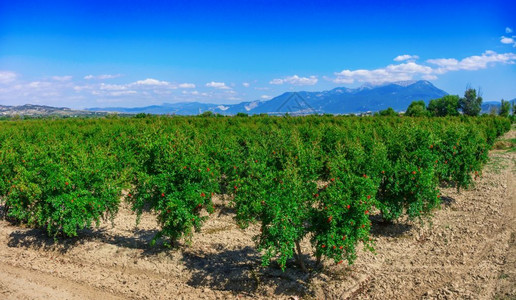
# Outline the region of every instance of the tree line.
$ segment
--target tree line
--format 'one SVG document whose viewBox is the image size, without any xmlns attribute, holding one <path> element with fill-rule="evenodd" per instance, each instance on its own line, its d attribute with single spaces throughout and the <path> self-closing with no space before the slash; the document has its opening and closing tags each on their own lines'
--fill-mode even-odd
<svg viewBox="0 0 516 300">
<path fill-rule="evenodd" d="M 463 97 L 459 97 L 458 95 L 447 95 L 440 98 L 431 100 L 427 106 L 423 100 L 413 101 L 408 107 L 405 113 L 406 116 L 417 117 L 433 116 L 437 117 L 454 116 L 458 116 L 462 112 L 463 115 L 474 116 L 480 115 L 482 103 L 483 100 L 476 89 L 469 88 L 465 92 Z M 516 109 L 516 103 L 508 101 L 502 99 L 500 107 L 498 111 L 498 115 L 508 118 L 512 111 L 512 115 L 514 116 Z M 399 114 L 390 107 L 387 109 L 379 111 L 377 115 L 382 116 L 393 116 Z"/>
</svg>

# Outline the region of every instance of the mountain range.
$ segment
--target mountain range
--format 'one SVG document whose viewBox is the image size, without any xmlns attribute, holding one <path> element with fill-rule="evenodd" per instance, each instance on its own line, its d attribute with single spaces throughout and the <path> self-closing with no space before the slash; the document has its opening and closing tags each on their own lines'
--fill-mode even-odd
<svg viewBox="0 0 516 300">
<path fill-rule="evenodd" d="M 59 116 L 98 116 L 113 112 L 128 114 L 145 113 L 158 114 L 195 115 L 205 112 L 211 112 L 226 115 L 234 115 L 238 113 L 257 114 L 286 114 L 299 115 L 319 113 L 344 114 L 358 114 L 368 112 L 374 112 L 392 107 L 395 111 L 405 111 L 412 101 L 423 100 L 427 103 L 431 100 L 448 94 L 426 80 L 398 82 L 375 86 L 367 85 L 354 89 L 342 87 L 320 92 L 309 92 L 305 91 L 284 93 L 269 100 L 259 100 L 226 105 L 195 102 L 167 103 L 143 107 L 128 108 L 124 107 L 90 108 L 83 110 L 74 110 L 64 107 L 54 107 L 28 104 L 20 106 L 6 106 L 0 105 L 0 116 L 11 116 L 15 115 L 36 116 L 54 115 Z M 493 101 L 487 101 L 482 104 L 482 113 L 489 113 L 499 108 L 501 102 Z M 511 102 L 516 102 L 514 98 Z"/>
<path fill-rule="evenodd" d="M 208 111 L 228 115 L 240 113 L 255 114 L 281 114 L 288 113 L 296 115 L 318 113 L 345 114 L 382 110 L 391 107 L 397 111 L 404 111 L 413 100 L 423 100 L 428 103 L 432 99 L 439 98 L 448 94 L 428 81 L 420 81 L 407 81 L 391 83 L 378 86 L 367 85 L 352 89 L 343 87 L 321 92 L 309 92 L 305 91 L 295 92 L 287 92 L 266 101 L 259 100 L 225 105 L 194 102 L 172 103 L 133 108 L 116 107 L 100 108 L 90 108 L 86 110 L 95 111 L 135 113 L 194 115 Z"/>
</svg>

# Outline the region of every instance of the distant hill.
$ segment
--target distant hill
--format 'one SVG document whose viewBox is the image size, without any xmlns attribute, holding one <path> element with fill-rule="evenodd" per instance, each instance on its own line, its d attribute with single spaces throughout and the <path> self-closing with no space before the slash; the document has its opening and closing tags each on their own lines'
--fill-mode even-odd
<svg viewBox="0 0 516 300">
<path fill-rule="evenodd" d="M 106 113 L 101 112 L 97 112 L 85 110 L 73 110 L 69 108 L 63 107 L 54 107 L 39 105 L 25 104 L 27 105 L 15 106 L 8 106 L 0 105 L 0 116 L 13 116 L 17 115 L 24 116 L 32 116 L 36 117 L 45 116 L 90 116 L 105 115 Z"/>
<path fill-rule="evenodd" d="M 92 111 L 113 112 L 130 113 L 134 114 L 137 113 L 160 114 L 166 114 L 189 115 L 196 115 L 206 111 L 216 109 L 217 104 L 210 104 L 195 102 L 184 102 L 180 103 L 165 103 L 161 105 L 155 105 L 143 107 L 128 108 L 122 107 L 94 108 L 87 108 L 86 110 Z"/>
<path fill-rule="evenodd" d="M 193 102 L 168 104 L 134 108 L 113 107 L 107 108 L 89 108 L 90 111 L 96 111 L 134 113 L 193 115 L 208 111 L 216 113 L 232 115 L 241 112 L 251 114 L 282 114 L 286 113 L 295 114 L 327 113 L 338 114 L 360 113 L 370 111 L 377 111 L 390 107 L 398 111 L 404 111 L 413 100 L 423 100 L 428 103 L 432 99 L 439 98 L 448 94 L 444 91 L 439 89 L 429 82 L 421 80 L 422 81 L 408 81 L 391 83 L 377 86 L 365 86 L 353 89 L 345 88 L 336 88 L 328 91 L 316 92 L 287 92 L 266 101 L 260 100 L 235 104 L 222 105 Z"/>
</svg>

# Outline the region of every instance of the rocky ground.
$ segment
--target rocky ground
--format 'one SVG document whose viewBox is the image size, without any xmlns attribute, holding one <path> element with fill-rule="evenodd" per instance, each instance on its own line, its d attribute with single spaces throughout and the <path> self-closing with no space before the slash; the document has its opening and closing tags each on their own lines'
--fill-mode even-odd
<svg viewBox="0 0 516 300">
<path fill-rule="evenodd" d="M 260 256 L 254 249 L 252 238 L 258 229 L 254 226 L 244 231 L 236 226 L 226 198 L 216 197 L 217 210 L 199 233 L 195 234 L 190 244 L 182 244 L 172 249 L 161 247 L 149 248 L 148 243 L 156 231 L 154 217 L 149 214 L 143 216 L 140 226 L 135 228 L 135 216 L 127 207 L 123 207 L 112 225 L 108 221 L 98 229 L 82 232 L 79 238 L 55 243 L 39 230 L 31 229 L 0 220 L 0 299 L 126 299 L 130 298 L 145 299 L 226 299 L 230 298 L 329 299 L 516 299 L 516 150 L 491 150 L 490 161 L 473 189 L 458 192 L 452 187 L 442 187 L 443 201 L 441 209 L 436 211 L 431 223 L 410 222 L 405 220 L 389 225 L 373 222 L 373 235 L 376 241 L 376 254 L 361 251 L 354 266 L 334 265 L 327 261 L 323 271 L 304 274 L 292 265 L 285 273 L 273 267 L 260 268 Z M 515 139 L 516 133 L 514 129 L 502 139 Z M 307 255 L 306 259 L 311 266 L 315 262 Z M 302 247 L 309 254 L 307 241 Z"/>
</svg>

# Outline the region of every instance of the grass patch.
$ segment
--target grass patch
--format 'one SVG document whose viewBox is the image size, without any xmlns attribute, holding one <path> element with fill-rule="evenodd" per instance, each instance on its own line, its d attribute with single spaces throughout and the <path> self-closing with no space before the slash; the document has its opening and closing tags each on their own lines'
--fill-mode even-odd
<svg viewBox="0 0 516 300">
<path fill-rule="evenodd" d="M 490 157 L 488 162 L 486 166 L 486 168 L 495 173 L 498 174 L 503 170 L 507 168 L 508 166 L 507 162 L 504 157 L 498 155 L 494 155 Z"/>
<path fill-rule="evenodd" d="M 497 150 L 501 150 L 516 151 L 516 138 L 512 138 L 510 139 L 501 139 L 496 141 L 493 146 L 493 149 Z"/>
</svg>

